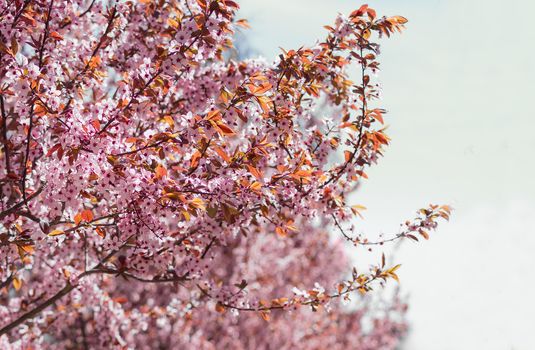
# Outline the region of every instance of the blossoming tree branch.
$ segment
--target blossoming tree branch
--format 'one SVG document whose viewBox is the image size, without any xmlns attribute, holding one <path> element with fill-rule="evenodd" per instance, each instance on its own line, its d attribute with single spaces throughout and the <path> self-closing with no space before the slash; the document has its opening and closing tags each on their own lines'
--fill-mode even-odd
<svg viewBox="0 0 535 350">
<path fill-rule="evenodd" d="M 282 52 L 273 65 L 257 58 L 239 61 L 228 58 L 235 30 L 248 22 L 234 18 L 238 3 L 228 0 L 149 0 L 110 2 L 79 0 L 0 0 L 0 349 L 41 348 L 163 349 L 170 348 L 335 348 L 388 349 L 396 346 L 407 325 L 393 316 L 404 312 L 404 304 L 394 301 L 382 315 L 374 318 L 371 330 L 363 331 L 361 321 L 367 309 L 347 310 L 339 301 L 365 294 L 396 275 L 399 266 L 386 266 L 384 258 L 368 271 L 352 270 L 342 242 L 356 246 L 379 245 L 401 239 L 427 238 L 439 218 L 449 219 L 449 207 L 430 205 L 401 226 L 400 231 L 377 242 L 357 234 L 353 223 L 363 208 L 348 202 L 348 195 L 354 191 L 389 142 L 383 126 L 385 110 L 377 105 L 379 89 L 372 76 L 379 69 L 377 38 L 401 31 L 407 20 L 401 16 L 381 17 L 365 4 L 347 17 L 340 15 L 317 45 Z"/>
</svg>

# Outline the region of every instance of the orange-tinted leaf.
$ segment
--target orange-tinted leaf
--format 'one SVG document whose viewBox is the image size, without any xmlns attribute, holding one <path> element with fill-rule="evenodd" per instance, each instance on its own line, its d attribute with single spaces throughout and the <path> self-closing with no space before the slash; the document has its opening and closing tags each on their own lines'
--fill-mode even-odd
<svg viewBox="0 0 535 350">
<path fill-rule="evenodd" d="M 254 181 L 256 182 L 254 182 L 250 185 L 250 189 L 251 189 L 255 191 L 260 191 L 262 187 L 262 184 L 258 182 Z"/>
<path fill-rule="evenodd" d="M 220 116 L 221 112 L 217 109 L 209 112 L 208 113 L 205 119 L 208 120 L 209 120 L 215 119 Z"/>
<path fill-rule="evenodd" d="M 297 171 L 293 173 L 298 177 L 306 178 L 311 176 L 312 175 L 310 171 L 302 170 L 297 170 Z"/>
<path fill-rule="evenodd" d="M 269 106 L 272 101 L 266 96 L 257 96 L 256 99 L 258 102 L 264 113 L 268 113 L 270 111 L 270 107 Z"/>
<path fill-rule="evenodd" d="M 177 29 L 178 29 L 179 25 L 179 23 L 175 20 L 171 18 L 168 18 L 167 20 L 167 24 L 171 27 Z"/>
<path fill-rule="evenodd" d="M 201 153 L 199 151 L 195 151 L 191 158 L 191 168 L 196 168 L 199 163 L 199 159 L 201 158 Z"/>
<path fill-rule="evenodd" d="M 112 299 L 115 303 L 116 302 L 120 304 L 123 304 L 127 302 L 128 300 L 127 298 L 123 296 L 118 296 L 120 297 L 116 297 Z"/>
<path fill-rule="evenodd" d="M 163 121 L 166 123 L 172 128 L 174 127 L 174 122 L 173 118 L 169 115 L 167 115 L 163 117 Z"/>
<path fill-rule="evenodd" d="M 58 33 L 56 31 L 52 31 L 49 35 L 50 35 L 50 37 L 58 41 L 59 41 L 63 40 L 63 36 L 62 36 Z"/>
<path fill-rule="evenodd" d="M 88 222 L 92 221 L 94 217 L 92 211 L 90 209 L 86 209 L 81 212 L 81 216 L 84 221 Z"/>
<path fill-rule="evenodd" d="M 215 147 L 214 149 L 219 156 L 228 163 L 230 163 L 231 159 L 230 158 L 224 150 L 220 147 Z"/>
<path fill-rule="evenodd" d="M 390 276 L 398 282 L 399 282 L 399 278 L 398 278 L 397 274 L 396 274 L 393 272 L 389 273 Z"/>
<path fill-rule="evenodd" d="M 206 210 L 205 202 L 200 198 L 199 199 L 198 197 L 191 200 L 190 203 L 193 207 L 197 209 Z"/>
<path fill-rule="evenodd" d="M 394 16 L 389 18 L 392 20 L 393 20 L 399 24 L 406 24 L 408 21 L 405 17 L 401 16 Z"/>
<path fill-rule="evenodd" d="M 15 55 L 16 55 L 18 51 L 19 47 L 15 37 L 14 35 L 11 40 L 11 50 L 14 56 Z"/>
<path fill-rule="evenodd" d="M 270 316 L 268 311 L 261 311 L 260 314 L 262 318 L 263 319 L 267 322 L 270 321 Z"/>
<path fill-rule="evenodd" d="M 48 151 L 46 155 L 48 157 L 49 157 L 55 152 L 61 148 L 61 144 L 57 144 L 55 145 L 51 148 Z"/>
<path fill-rule="evenodd" d="M 18 277 L 14 277 L 12 281 L 13 286 L 17 292 L 18 291 L 21 289 L 22 285 L 22 279 L 21 281 Z"/>
<path fill-rule="evenodd" d="M 427 240 L 429 239 L 429 235 L 425 230 L 421 229 L 418 231 L 421 236 L 425 239 Z"/>
<path fill-rule="evenodd" d="M 106 236 L 105 232 L 101 227 L 97 227 L 95 230 L 98 235 L 103 238 L 107 237 Z"/>
<path fill-rule="evenodd" d="M 352 154 L 353 153 L 347 150 L 345 152 L 344 150 L 345 161 L 348 162 L 351 158 Z"/>
<path fill-rule="evenodd" d="M 74 221 L 76 225 L 80 224 L 83 219 L 81 213 L 77 213 L 74 217 Z"/>
<path fill-rule="evenodd" d="M 369 17 L 371 20 L 375 19 L 377 15 L 376 16 L 376 12 L 375 10 L 371 8 L 367 8 L 367 13 Z"/>
<path fill-rule="evenodd" d="M 223 136 L 228 136 L 235 135 L 235 133 L 230 127 L 225 124 L 221 123 L 218 123 L 217 126 L 220 131 L 222 131 L 219 133 Z"/>
<path fill-rule="evenodd" d="M 164 166 L 160 165 L 158 165 L 155 170 L 155 174 L 157 179 L 163 178 L 163 177 L 167 175 L 167 170 Z"/>
<path fill-rule="evenodd" d="M 39 103 L 36 103 L 34 106 L 34 114 L 37 116 L 43 116 L 47 114 L 47 109 Z"/>
<path fill-rule="evenodd" d="M 50 236 L 52 236 L 50 237 L 61 235 L 65 233 L 64 231 L 60 230 L 56 229 L 58 230 L 54 230 L 47 235 Z"/>
<path fill-rule="evenodd" d="M 101 125 L 99 120 L 93 120 L 92 122 L 91 120 L 91 124 L 95 129 L 96 131 L 100 131 L 100 129 Z"/>
<path fill-rule="evenodd" d="M 235 22 L 236 24 L 237 25 L 244 28 L 250 28 L 250 26 L 247 20 L 245 19 L 240 19 Z"/>
<path fill-rule="evenodd" d="M 102 63 L 101 58 L 97 55 L 93 57 L 92 57 L 89 62 L 88 64 L 91 69 L 94 69 L 98 67 Z"/>
<path fill-rule="evenodd" d="M 28 254 L 33 254 L 34 252 L 34 247 L 31 245 L 17 245 L 17 248 L 20 259 L 24 261 L 24 257 Z"/>
<path fill-rule="evenodd" d="M 266 82 L 267 83 L 262 84 L 262 85 L 255 88 L 254 91 L 251 91 L 256 95 L 261 95 L 265 93 L 271 89 L 272 87 L 272 85 L 271 84 Z"/>
<path fill-rule="evenodd" d="M 215 310 L 220 313 L 224 313 L 226 310 L 225 306 L 223 305 L 219 302 L 215 305 Z"/>
<path fill-rule="evenodd" d="M 374 118 L 380 122 L 382 124 L 384 124 L 384 122 L 381 111 L 379 109 L 375 109 L 377 110 L 374 110 Z"/>
<path fill-rule="evenodd" d="M 246 164 L 246 166 L 251 174 L 256 178 L 261 181 L 263 178 L 262 173 L 256 168 L 248 164 Z"/>
</svg>

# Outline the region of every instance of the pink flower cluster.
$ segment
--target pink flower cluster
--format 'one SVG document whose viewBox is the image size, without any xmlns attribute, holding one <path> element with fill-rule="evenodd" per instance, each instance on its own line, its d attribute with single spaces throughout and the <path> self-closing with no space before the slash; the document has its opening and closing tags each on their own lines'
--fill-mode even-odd
<svg viewBox="0 0 535 350">
<path fill-rule="evenodd" d="M 387 268 L 383 263 L 364 273 L 351 272 L 339 239 L 328 234 L 351 220 L 357 213 L 346 198 L 366 176 L 365 169 L 376 161 L 388 141 L 382 126 L 384 110 L 371 106 L 380 89 L 369 77 L 378 69 L 378 46 L 371 38 L 401 30 L 406 20 L 399 16 L 378 18 L 373 10 L 364 5 L 348 17 L 339 17 L 325 39 L 312 48 L 284 51 L 273 65 L 259 59 L 238 61 L 227 58 L 236 28 L 246 22 L 234 19 L 238 4 L 231 0 L 132 1 L 110 2 L 70 0 L 0 0 L 0 111 L 1 115 L 0 198 L 0 343 L 2 349 L 42 348 L 89 349 L 220 348 L 393 349 L 406 330 L 403 303 L 396 300 L 378 315 L 369 307 L 350 311 L 337 300 L 355 298 L 395 275 L 398 266 Z M 419 220 L 406 224 L 410 231 L 435 228 L 437 217 L 448 218 L 448 207 L 433 207 Z M 360 81 L 354 84 L 348 77 L 349 67 L 358 67 Z M 366 240 L 350 238 L 364 245 Z"/>
</svg>

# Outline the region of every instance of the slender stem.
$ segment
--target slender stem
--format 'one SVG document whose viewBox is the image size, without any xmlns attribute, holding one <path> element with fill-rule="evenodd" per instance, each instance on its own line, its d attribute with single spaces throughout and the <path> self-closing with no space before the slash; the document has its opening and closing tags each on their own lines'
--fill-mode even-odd
<svg viewBox="0 0 535 350">
<path fill-rule="evenodd" d="M 113 155 L 118 157 L 122 156 L 129 155 L 142 151 L 146 149 L 157 147 L 165 142 L 169 141 L 167 140 L 162 140 L 155 143 L 149 144 L 131 151 L 123 152 L 124 153 L 113 154 Z"/>
<path fill-rule="evenodd" d="M 1 329 L 0 330 L 0 336 L 6 334 L 12 330 L 26 321 L 33 318 L 39 314 L 49 306 L 53 304 L 60 299 L 71 292 L 75 287 L 71 284 L 67 282 L 67 285 L 59 291 L 52 297 L 39 305 L 35 308 L 28 312 L 24 314 Z"/>
<path fill-rule="evenodd" d="M 45 24 L 45 30 L 43 34 L 43 37 L 39 52 L 39 68 L 42 68 L 43 62 L 43 57 L 45 45 L 49 34 L 49 27 L 51 12 L 53 6 L 54 0 L 51 0 L 48 8 L 47 17 Z"/>
<path fill-rule="evenodd" d="M 99 41 L 97 45 L 92 52 L 91 56 L 87 61 L 84 67 L 71 81 L 68 85 L 72 86 L 79 76 L 83 75 L 89 68 L 92 60 L 97 54 L 100 49 L 104 43 L 106 36 L 111 32 L 113 23 L 116 17 L 117 11 L 116 7 L 113 7 L 108 20 L 107 26 L 104 32 L 101 36 Z"/>
<path fill-rule="evenodd" d="M 0 16 L 4 15 L 4 14 L 11 6 L 15 1 L 16 0 L 13 0 L 9 1 L 9 3 L 7 3 L 5 8 L 1 11 L 3 12 L 0 12 Z"/>
<path fill-rule="evenodd" d="M 84 350 L 89 350 L 89 345 L 87 341 L 86 328 L 86 323 L 82 314 L 81 313 L 79 318 L 80 322 L 80 327 L 82 336 L 83 346 Z"/>
<path fill-rule="evenodd" d="M 9 285 L 12 281 L 14 277 L 13 278 L 13 274 L 11 274 L 8 278 L 0 283 L 0 289 L 1 289 Z"/>
<path fill-rule="evenodd" d="M 364 122 L 366 118 L 367 104 L 366 90 L 365 73 L 366 69 L 363 56 L 363 49 L 361 46 L 360 50 L 361 62 L 361 74 L 362 84 L 361 86 L 362 90 L 361 94 L 362 98 L 362 114 L 360 118 L 359 132 L 357 142 L 355 145 L 354 149 L 349 158 L 343 165 L 341 169 L 337 173 L 319 187 L 323 188 L 334 181 L 338 180 L 341 177 L 348 165 L 352 163 L 357 153 L 360 149 L 363 135 Z"/>
<path fill-rule="evenodd" d="M 32 0 L 25 0 L 25 1 L 20 11 L 16 14 L 12 24 L 12 28 L 14 28 L 16 25 L 18 20 L 22 14 L 25 10 L 28 5 L 31 1 Z"/>
<path fill-rule="evenodd" d="M 27 165 L 29 157 L 30 149 L 31 137 L 33 126 L 34 103 L 30 109 L 28 135 L 27 134 L 25 155 L 23 160 L 22 169 L 21 187 L 22 189 L 23 203 L 27 208 L 30 212 L 28 205 L 28 199 L 26 193 L 26 185 L 27 169 Z"/>
<path fill-rule="evenodd" d="M 241 307 L 223 302 L 219 302 L 220 305 L 226 308 L 230 309 L 234 309 L 240 311 L 251 311 L 255 312 L 277 310 L 283 309 L 296 304 L 296 302 L 290 301 L 290 303 L 285 305 L 276 305 L 256 307 Z M 368 279 L 364 282 L 355 286 L 349 287 L 344 291 L 328 295 L 325 296 L 327 300 L 339 298 L 354 291 L 364 288 L 369 287 L 367 286 L 380 277 L 374 274 L 372 277 Z M 301 305 L 308 305 L 315 306 L 319 305 L 323 301 L 314 299 L 301 303 Z M 211 299 L 217 299 L 210 294 L 204 289 L 199 285 L 197 284 L 198 289 L 200 290 L 203 295 Z"/>
<path fill-rule="evenodd" d="M 1 212 L 0 213 L 0 220 L 4 218 L 9 215 L 14 213 L 26 203 L 30 201 L 36 197 L 41 193 L 44 188 L 44 184 L 42 183 L 38 190 L 33 193 L 24 200 Z"/>
<path fill-rule="evenodd" d="M 5 109 L 4 99 L 3 95 L 0 94 L 0 109 L 2 120 L 2 139 L 4 151 L 5 163 L 7 175 L 11 172 L 10 157 L 10 151 L 8 143 L 7 132 L 7 115 Z"/>
<path fill-rule="evenodd" d="M 81 18 L 85 16 L 86 14 L 90 12 L 95 2 L 95 0 L 92 0 L 89 6 L 84 12 L 79 15 L 79 18 Z"/>
<path fill-rule="evenodd" d="M 357 238 L 353 238 L 348 235 L 342 227 L 340 223 L 336 218 L 334 214 L 330 214 L 333 219 L 336 226 L 340 231 L 346 240 L 350 241 L 356 245 L 382 245 L 385 243 L 392 242 L 406 237 L 406 233 L 404 232 L 399 233 L 390 238 L 378 241 L 361 241 Z"/>
</svg>

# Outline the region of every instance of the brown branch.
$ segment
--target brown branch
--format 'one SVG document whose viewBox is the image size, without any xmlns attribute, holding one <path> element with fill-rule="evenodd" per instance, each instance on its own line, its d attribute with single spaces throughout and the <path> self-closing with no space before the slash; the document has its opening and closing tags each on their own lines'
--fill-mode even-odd
<svg viewBox="0 0 535 350">
<path fill-rule="evenodd" d="M 125 152 L 116 154 L 113 154 L 113 156 L 117 156 L 118 157 L 122 156 L 129 155 L 142 151 L 146 149 L 157 147 L 162 144 L 170 140 L 165 139 L 167 140 L 162 140 L 152 144 L 146 145 L 137 149 L 130 151 Z"/>
<path fill-rule="evenodd" d="M 42 303 L 35 308 L 24 314 L 1 329 L 0 330 L 0 336 L 6 334 L 10 331 L 26 321 L 35 317 L 48 307 L 68 294 L 77 287 L 68 282 L 65 286 L 53 296 Z M 159 283 L 180 282 L 188 280 L 187 273 L 186 275 L 169 278 L 150 279 L 146 279 L 133 275 L 129 273 L 107 268 L 102 268 L 102 265 L 118 251 L 118 250 L 111 253 L 92 269 L 81 274 L 80 273 L 79 280 L 87 276 L 100 273 L 105 274 L 121 275 L 144 283 Z"/>
<path fill-rule="evenodd" d="M 0 289 L 1 289 L 9 285 L 12 281 L 14 277 L 14 276 L 12 273 L 6 280 L 0 283 Z"/>
<path fill-rule="evenodd" d="M 40 223 L 40 219 L 28 211 L 19 211 L 15 214 L 26 217 L 33 221 L 37 223 Z"/>
<path fill-rule="evenodd" d="M 29 117 L 29 121 L 28 134 L 26 140 L 26 145 L 25 154 L 22 166 L 23 171 L 22 174 L 21 185 L 23 200 L 24 204 L 28 210 L 31 215 L 31 211 L 29 207 L 26 192 L 27 165 L 30 156 L 31 136 L 33 129 L 34 119 L 33 121 L 34 109 L 35 104 L 32 100 L 32 105 L 30 109 Z M 53 4 L 53 0 L 51 0 L 48 8 L 47 17 L 45 24 L 45 29 L 43 34 L 43 38 L 39 50 L 39 68 L 42 68 L 43 60 L 44 47 L 48 36 L 51 11 Z"/>
<path fill-rule="evenodd" d="M 117 213 L 110 214 L 103 216 L 99 217 L 87 222 L 80 223 L 75 226 L 68 229 L 64 231 L 64 234 L 66 234 L 77 230 L 81 228 L 94 225 L 95 226 L 100 226 L 97 224 L 93 224 L 96 222 L 107 219 L 115 218 L 121 213 L 119 212 Z M 53 227 L 54 226 L 61 224 L 71 224 L 74 222 L 68 221 L 64 221 L 60 222 L 55 222 L 50 224 L 49 229 Z"/>
<path fill-rule="evenodd" d="M 189 279 L 186 274 L 181 276 L 167 277 L 149 279 L 137 276 L 128 272 L 109 268 L 101 268 L 92 271 L 95 273 L 109 274 L 111 275 L 122 276 L 126 278 L 126 279 L 130 278 L 143 283 L 162 283 L 179 282 L 188 281 Z"/>
<path fill-rule="evenodd" d="M 5 13 L 11 6 L 15 1 L 16 0 L 11 0 L 7 5 L 6 3 L 6 7 L 1 11 L 3 12 L 0 12 L 0 16 L 3 16 Z"/>
<path fill-rule="evenodd" d="M 84 17 L 86 14 L 90 12 L 95 2 L 95 0 L 92 0 L 88 8 L 82 13 L 77 17 L 81 18 Z"/>
<path fill-rule="evenodd" d="M 25 200 L 18 203 L 8 209 L 4 210 L 5 211 L 0 212 L 0 220 L 1 220 L 7 216 L 14 213 L 26 203 L 30 201 L 36 197 L 41 193 L 44 188 L 45 183 L 42 183 L 38 190 L 33 193 L 25 199 Z"/>
<path fill-rule="evenodd" d="M 54 0 L 51 0 L 48 8 L 47 17 L 45 24 L 45 30 L 43 34 L 43 38 L 40 46 L 39 53 L 39 66 L 40 70 L 42 68 L 43 60 L 44 49 L 49 33 L 49 27 L 51 12 L 51 10 L 53 6 Z"/>
<path fill-rule="evenodd" d="M 78 72 L 76 76 L 68 84 L 72 86 L 79 76 L 83 75 L 87 71 L 91 64 L 91 60 L 95 57 L 102 46 L 107 35 L 111 32 L 113 23 L 116 18 L 117 11 L 116 7 L 113 7 L 112 11 L 111 11 L 107 25 L 104 32 L 101 36 L 97 45 L 94 49 L 90 57 L 87 61 L 82 71 Z"/>
<path fill-rule="evenodd" d="M 59 291 L 55 295 L 43 302 L 35 308 L 27 312 L 20 316 L 16 319 L 0 329 L 0 337 L 15 328 L 22 324 L 26 321 L 35 317 L 38 315 L 49 306 L 53 305 L 57 301 L 64 297 L 64 296 L 68 294 L 76 287 L 69 282 Z M 100 268 L 116 253 L 125 246 L 123 245 L 117 250 L 111 252 L 104 258 L 92 269 L 88 271 L 81 273 L 77 278 L 80 279 L 92 274 L 98 273 Z"/>
<path fill-rule="evenodd" d="M 78 15 L 78 18 L 81 18 L 88 14 L 94 6 L 95 0 L 92 0 L 92 1 L 89 6 L 85 11 Z M 64 23 L 60 25 L 60 29 L 63 29 L 71 25 L 73 22 L 69 17 Z"/>
<path fill-rule="evenodd" d="M 359 132 L 357 142 L 354 149 L 349 158 L 338 172 L 328 180 L 320 186 L 320 189 L 324 188 L 333 181 L 337 181 L 341 177 L 348 165 L 352 163 L 357 153 L 360 149 L 362 140 L 364 122 L 366 118 L 367 105 L 366 88 L 366 83 L 364 78 L 366 69 L 364 62 L 363 53 L 363 49 L 361 46 L 360 50 L 361 62 L 361 72 L 362 86 L 361 84 L 362 92 L 362 104 L 363 102 L 362 110 L 362 114 L 360 119 Z"/>
<path fill-rule="evenodd" d="M 354 242 L 353 238 L 352 238 L 346 234 L 344 230 L 336 218 L 334 214 L 331 214 L 332 217 L 335 223 L 335 224 L 338 228 L 346 240 L 353 242 Z"/>
<path fill-rule="evenodd" d="M 7 132 L 7 114 L 5 110 L 4 97 L 0 93 L 0 109 L 2 120 L 2 139 L 4 152 L 6 171 L 7 175 L 11 172 L 10 157 L 10 152 L 8 143 Z"/>
<path fill-rule="evenodd" d="M 6 334 L 26 321 L 33 318 L 39 314 L 49 306 L 53 304 L 71 292 L 75 287 L 71 284 L 67 282 L 67 285 L 59 291 L 52 297 L 39 305 L 35 308 L 28 312 L 24 314 L 1 329 L 0 330 L 0 336 Z"/>
<path fill-rule="evenodd" d="M 290 307 L 297 304 L 302 305 L 318 306 L 325 301 L 338 298 L 357 290 L 364 288 L 367 288 L 369 284 L 378 279 L 381 276 L 376 274 L 369 279 L 363 283 L 359 283 L 358 285 L 349 287 L 344 291 L 324 296 L 325 299 L 314 299 L 306 301 L 302 303 L 297 302 L 291 299 L 288 304 L 282 305 L 276 305 L 256 307 L 242 307 L 230 304 L 223 302 L 219 301 L 217 303 L 226 308 L 230 309 L 234 309 L 240 311 L 248 311 L 259 312 L 264 311 L 279 310 Z M 197 287 L 203 295 L 211 299 L 217 299 L 210 294 L 197 283 Z"/>
<path fill-rule="evenodd" d="M 26 140 L 26 148 L 22 166 L 23 171 L 22 173 L 21 184 L 23 200 L 23 204 L 30 210 L 28 206 L 28 201 L 26 193 L 26 186 L 27 168 L 27 164 L 29 157 L 30 149 L 31 135 L 33 127 L 34 104 L 33 103 L 30 109 L 28 134 Z"/>
<path fill-rule="evenodd" d="M 28 5 L 31 1 L 32 0 L 25 0 L 25 1 L 20 11 L 16 14 L 11 27 L 14 28 L 17 23 L 18 20 L 22 14 L 25 10 Z"/>
<path fill-rule="evenodd" d="M 350 241 L 356 245 L 383 245 L 383 244 L 391 242 L 407 237 L 406 233 L 404 232 L 399 233 L 390 238 L 382 240 L 376 241 L 361 241 L 357 238 L 353 238 L 348 235 L 342 227 L 340 223 L 336 218 L 334 214 L 331 214 L 332 219 L 333 218 L 335 225 L 340 231 L 346 240 Z"/>
<path fill-rule="evenodd" d="M 82 336 L 83 348 L 85 350 L 90 350 L 89 345 L 87 341 L 86 329 L 86 323 L 82 314 L 81 313 L 79 317 L 80 323 L 80 327 Z"/>
<path fill-rule="evenodd" d="M 204 259 L 208 252 L 215 242 L 216 241 L 216 237 L 213 237 L 210 242 L 205 249 L 200 258 L 201 260 Z"/>
<path fill-rule="evenodd" d="M 212 140 L 212 138 L 210 138 L 208 142 L 206 144 L 200 155 L 199 160 L 203 158 L 204 158 Z M 188 172 L 187 175 L 190 175 L 194 173 L 198 168 L 200 164 L 200 161 L 198 161 L 195 167 L 191 168 Z"/>
</svg>

